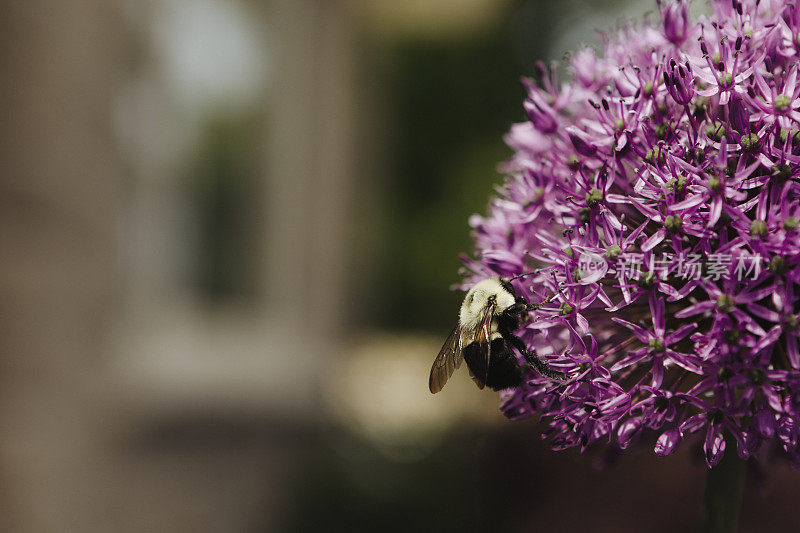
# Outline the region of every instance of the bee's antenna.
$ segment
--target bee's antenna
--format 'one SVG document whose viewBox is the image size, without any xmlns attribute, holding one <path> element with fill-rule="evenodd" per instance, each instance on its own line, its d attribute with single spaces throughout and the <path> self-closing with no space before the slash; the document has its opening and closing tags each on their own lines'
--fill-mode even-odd
<svg viewBox="0 0 800 533">
<path fill-rule="evenodd" d="M 511 281 L 527 276 L 540 273 L 541 272 L 546 270 L 556 268 L 554 267 L 547 267 L 545 268 L 544 268 L 525 273 L 515 276 L 509 279 L 509 281 Z"/>
<path fill-rule="evenodd" d="M 557 285 L 557 291 L 555 292 L 549 297 L 539 303 L 529 304 L 528 305 L 529 310 L 539 310 L 542 306 L 547 304 L 553 301 L 559 294 L 563 294 L 562 290 L 563 286 L 563 282 L 555 284 Z"/>
</svg>

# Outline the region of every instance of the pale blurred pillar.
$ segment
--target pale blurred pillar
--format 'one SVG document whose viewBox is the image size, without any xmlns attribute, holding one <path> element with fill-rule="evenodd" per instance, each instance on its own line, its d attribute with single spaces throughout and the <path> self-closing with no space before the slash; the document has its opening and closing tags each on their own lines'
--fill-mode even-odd
<svg viewBox="0 0 800 533">
<path fill-rule="evenodd" d="M 104 407 L 96 390 L 109 348 L 109 333 L 115 320 L 119 297 L 118 255 L 123 171 L 114 146 L 110 111 L 115 88 L 129 60 L 124 29 L 113 2 L 102 0 L 65 1 L 3 1 L 0 22 L 0 97 L 3 113 L 0 146 L 0 310 L 0 529 L 6 532 L 103 531 L 102 500 L 103 456 L 99 451 L 103 433 Z"/>
<path fill-rule="evenodd" d="M 355 24 L 344 0 L 274 0 L 269 2 L 270 22 L 275 32 L 272 49 L 275 56 L 275 78 L 268 116 L 270 138 L 267 152 L 267 236 L 263 259 L 267 273 L 265 290 L 268 304 L 278 309 L 295 325 L 311 324 L 315 335 L 336 337 L 347 309 L 345 289 L 347 254 L 357 251 L 348 249 L 347 226 L 353 219 L 348 210 L 359 207 L 352 202 L 356 172 L 354 139 L 358 116 L 355 81 Z"/>
</svg>

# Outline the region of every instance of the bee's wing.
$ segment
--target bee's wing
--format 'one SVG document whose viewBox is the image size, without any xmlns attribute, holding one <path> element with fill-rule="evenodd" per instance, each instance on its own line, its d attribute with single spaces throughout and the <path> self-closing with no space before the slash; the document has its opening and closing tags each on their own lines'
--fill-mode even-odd
<svg viewBox="0 0 800 533">
<path fill-rule="evenodd" d="M 473 341 L 477 344 L 478 352 L 477 360 L 474 365 L 476 367 L 472 377 L 478 387 L 482 390 L 488 378 L 488 374 L 491 355 L 492 324 L 496 307 L 496 300 L 492 298 L 487 302 L 487 306 L 475 332 Z"/>
<path fill-rule="evenodd" d="M 462 334 L 460 326 L 456 325 L 444 343 L 440 351 L 434 361 L 430 372 L 429 383 L 430 392 L 435 394 L 443 388 L 449 378 L 457 368 L 459 368 L 463 359 L 462 349 L 463 345 Z"/>
</svg>

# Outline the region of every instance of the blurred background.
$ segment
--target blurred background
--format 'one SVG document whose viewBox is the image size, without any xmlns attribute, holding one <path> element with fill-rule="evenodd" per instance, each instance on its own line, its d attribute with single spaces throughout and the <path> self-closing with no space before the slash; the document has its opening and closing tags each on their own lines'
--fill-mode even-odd
<svg viewBox="0 0 800 533">
<path fill-rule="evenodd" d="M 523 120 L 521 75 L 533 75 L 535 60 L 559 60 L 567 50 L 598 41 L 594 28 L 612 28 L 620 17 L 636 18 L 656 8 L 652 1 L 566 0 L 33 0 L 3 2 L 0 95 L 3 106 L 0 278 L 0 529 L 13 532 L 532 531 L 674 531 L 694 527 L 704 482 L 699 458 L 685 446 L 677 456 L 659 460 L 647 446 L 621 457 L 548 451 L 535 421 L 510 424 L 498 411 L 497 395 L 476 390 L 461 370 L 435 398 L 427 390 L 428 368 L 457 317 L 459 253 L 471 251 L 467 217 L 483 210 L 499 176 L 495 166 L 511 154 L 501 139 L 512 123 Z M 747 492 L 742 530 L 763 531 L 800 527 L 800 518 L 783 515 L 799 495 L 788 469 L 759 473 L 757 489 Z"/>
</svg>

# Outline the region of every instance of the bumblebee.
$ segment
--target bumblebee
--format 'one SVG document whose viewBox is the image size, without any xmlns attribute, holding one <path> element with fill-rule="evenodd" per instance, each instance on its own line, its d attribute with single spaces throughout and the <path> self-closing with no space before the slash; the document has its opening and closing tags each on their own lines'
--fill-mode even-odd
<svg viewBox="0 0 800 533">
<path fill-rule="evenodd" d="M 441 390 L 455 370 L 461 366 L 462 360 L 466 360 L 472 378 L 480 390 L 487 386 L 496 391 L 521 385 L 526 374 L 532 369 L 544 377 L 556 380 L 566 380 L 568 375 L 550 368 L 539 356 L 534 349 L 528 350 L 524 342 L 515 334 L 525 313 L 539 308 L 540 304 L 530 304 L 521 296 L 517 296 L 510 279 L 498 277 L 491 277 L 478 282 L 466 294 L 460 310 L 458 323 L 447 338 L 432 365 L 429 380 L 429 388 L 432 394 Z M 517 350 L 527 362 L 520 365 L 513 351 Z"/>
</svg>

